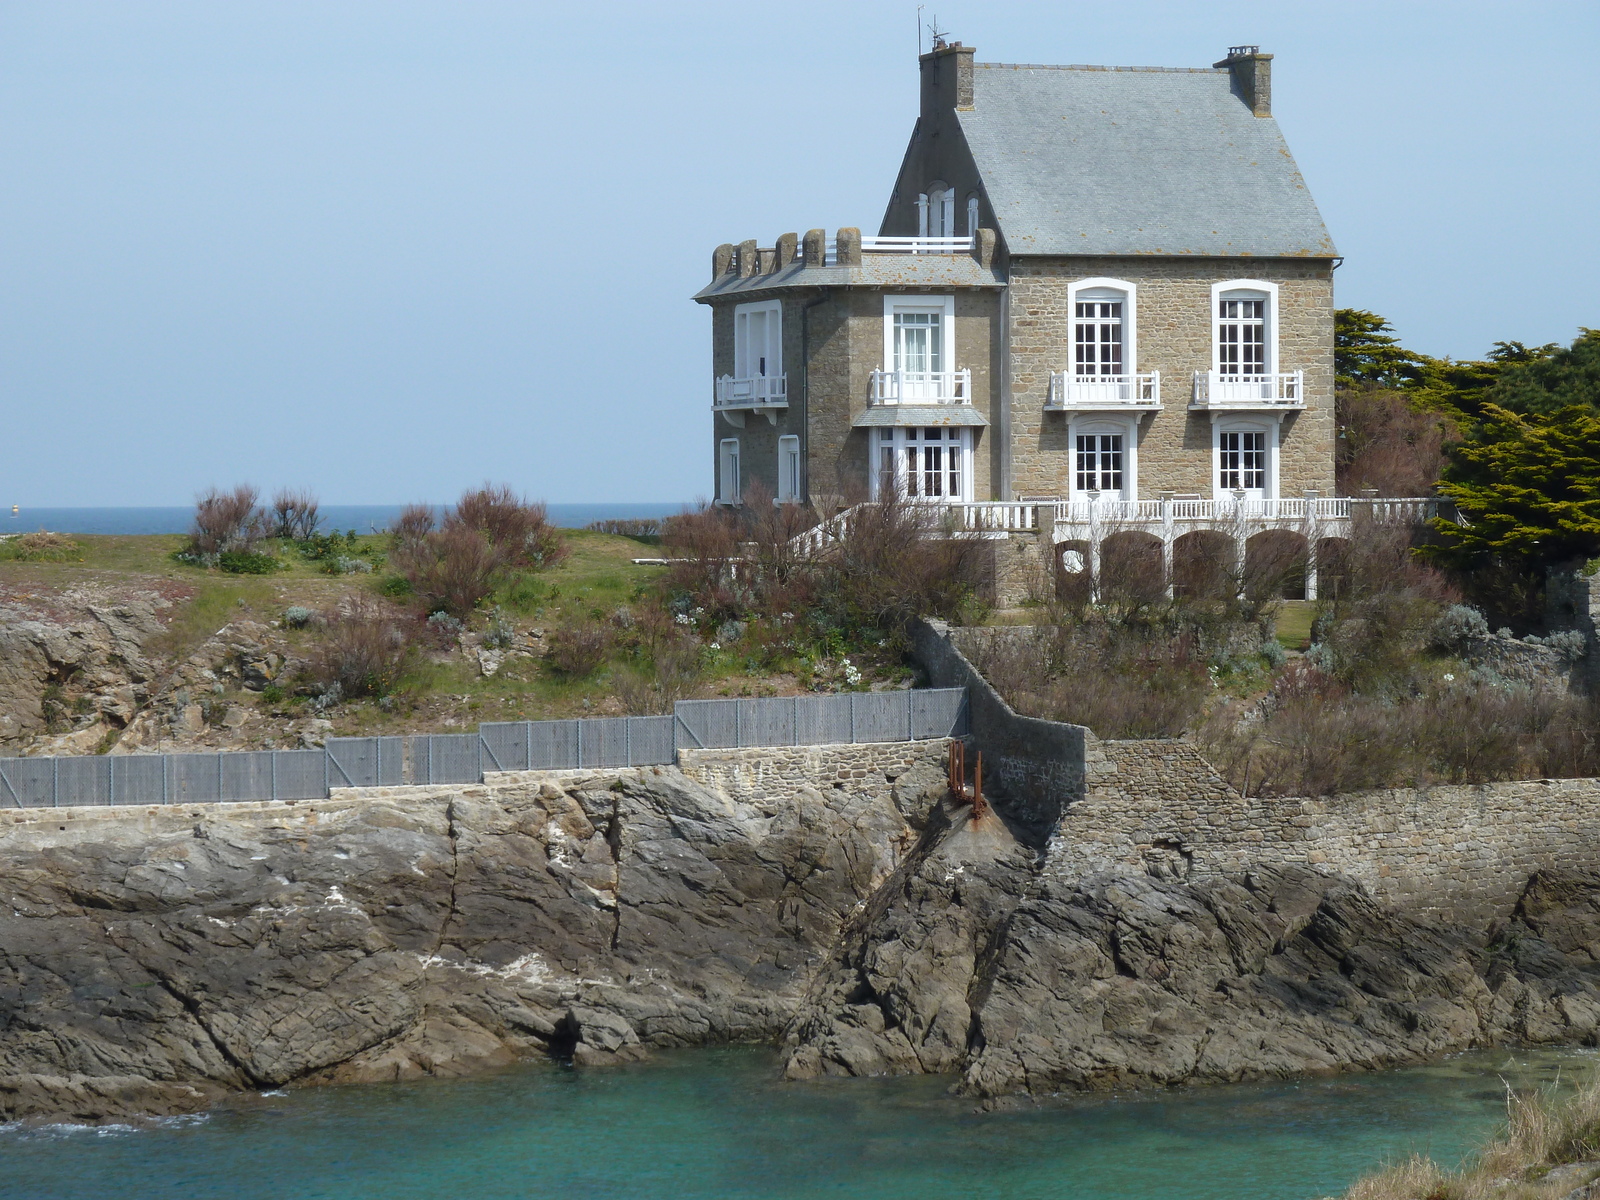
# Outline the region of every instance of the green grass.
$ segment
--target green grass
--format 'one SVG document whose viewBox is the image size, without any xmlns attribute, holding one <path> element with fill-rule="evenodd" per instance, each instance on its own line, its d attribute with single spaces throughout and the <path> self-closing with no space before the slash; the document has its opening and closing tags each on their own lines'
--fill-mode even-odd
<svg viewBox="0 0 1600 1200">
<path fill-rule="evenodd" d="M 1315 615 L 1315 605 L 1307 601 L 1283 601 L 1276 618 L 1276 638 L 1285 649 L 1306 650 L 1310 644 L 1312 625 Z"/>
</svg>

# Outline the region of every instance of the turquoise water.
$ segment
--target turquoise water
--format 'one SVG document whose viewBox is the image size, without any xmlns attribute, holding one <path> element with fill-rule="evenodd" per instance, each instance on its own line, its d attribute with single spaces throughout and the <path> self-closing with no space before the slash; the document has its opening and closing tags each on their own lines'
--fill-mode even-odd
<svg viewBox="0 0 1600 1200">
<path fill-rule="evenodd" d="M 1519 1086 L 1586 1073 L 1594 1058 L 1583 1052 L 1510 1057 L 1506 1052 L 1463 1056 L 1432 1067 L 1284 1084 L 1213 1088 L 986 1113 L 944 1093 L 949 1081 L 927 1078 L 778 1083 L 773 1053 L 754 1050 L 706 1050 L 663 1055 L 649 1065 L 584 1074 L 542 1063 L 470 1080 L 298 1091 L 268 1096 L 154 1129 L 7 1129 L 0 1132 L 0 1195 L 7 1198 L 311 1200 L 315 1198 L 410 1200 L 558 1197 L 568 1200 L 723 1200 L 804 1197 L 885 1200 L 983 1197 L 987 1200 L 1295 1200 L 1333 1194 L 1378 1163 L 1419 1150 L 1453 1164 L 1504 1117 L 1504 1078 Z"/>
</svg>

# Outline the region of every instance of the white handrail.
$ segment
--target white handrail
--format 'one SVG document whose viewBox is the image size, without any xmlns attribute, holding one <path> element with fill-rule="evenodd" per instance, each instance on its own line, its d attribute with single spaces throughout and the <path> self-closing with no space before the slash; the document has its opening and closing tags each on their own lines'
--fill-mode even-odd
<svg viewBox="0 0 1600 1200">
<path fill-rule="evenodd" d="M 970 404 L 972 400 L 970 369 L 942 372 L 887 371 L 880 368 L 872 371 L 869 404 Z"/>
<path fill-rule="evenodd" d="M 1236 408 L 1255 409 L 1265 407 L 1304 408 L 1304 371 L 1297 371 L 1255 375 L 1229 374 L 1216 371 L 1194 372 L 1194 408 Z"/>
<path fill-rule="evenodd" d="M 778 407 L 787 405 L 786 374 L 740 378 L 724 375 L 715 381 L 714 407 Z"/>
<path fill-rule="evenodd" d="M 1051 372 L 1046 407 L 1051 409 L 1102 408 L 1110 406 L 1148 410 L 1161 409 L 1160 372 L 1118 375 L 1080 376 L 1068 371 Z"/>
</svg>

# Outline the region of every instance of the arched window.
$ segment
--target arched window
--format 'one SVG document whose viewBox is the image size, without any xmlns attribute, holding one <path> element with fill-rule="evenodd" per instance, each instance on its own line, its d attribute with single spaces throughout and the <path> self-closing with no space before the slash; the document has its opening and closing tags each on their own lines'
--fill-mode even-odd
<svg viewBox="0 0 1600 1200">
<path fill-rule="evenodd" d="M 979 200 L 976 192 L 968 195 L 966 204 L 967 224 L 967 233 L 968 237 L 975 236 L 978 230 L 980 217 Z"/>
<path fill-rule="evenodd" d="M 1213 370 L 1223 379 L 1255 379 L 1271 375 L 1277 370 L 1276 322 L 1277 286 L 1264 281 L 1234 280 L 1213 285 L 1213 307 L 1214 343 Z"/>
</svg>

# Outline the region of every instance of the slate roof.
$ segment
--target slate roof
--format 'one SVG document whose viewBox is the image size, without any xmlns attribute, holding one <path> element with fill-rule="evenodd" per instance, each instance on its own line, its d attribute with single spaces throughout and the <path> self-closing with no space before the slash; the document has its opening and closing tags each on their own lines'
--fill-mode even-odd
<svg viewBox="0 0 1600 1200">
<path fill-rule="evenodd" d="M 956 112 L 1009 252 L 1024 255 L 1156 255 L 1333 257 L 1337 252 L 1273 117 L 1257 117 L 1231 90 L 1228 70 L 1017 66 L 977 63 L 973 69 L 973 106 Z"/>
</svg>

